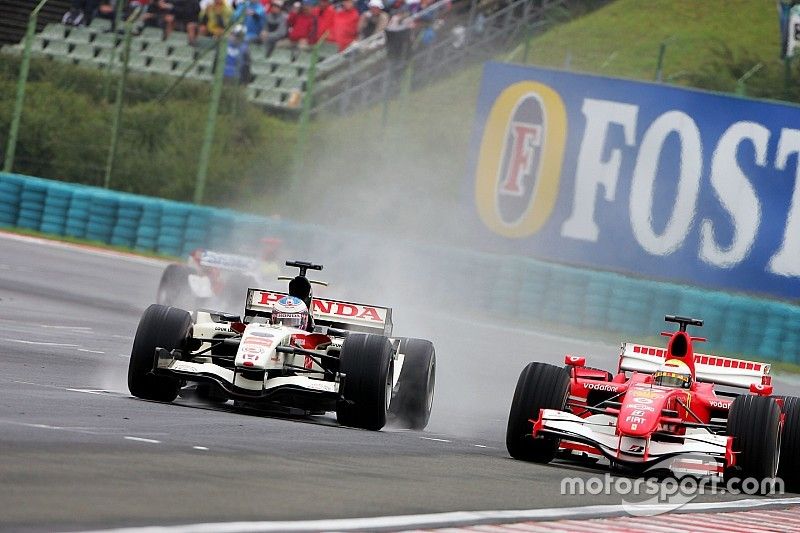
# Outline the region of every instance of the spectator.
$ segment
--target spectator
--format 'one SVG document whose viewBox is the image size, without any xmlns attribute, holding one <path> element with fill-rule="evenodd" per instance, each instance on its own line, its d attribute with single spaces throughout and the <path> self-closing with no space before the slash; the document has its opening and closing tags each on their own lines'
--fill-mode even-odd
<svg viewBox="0 0 800 533">
<path fill-rule="evenodd" d="M 324 38 L 328 41 L 331 41 L 332 37 L 333 23 L 336 10 L 329 0 L 319 0 L 319 4 L 314 10 L 314 14 L 317 19 L 317 40 Z"/>
<path fill-rule="evenodd" d="M 219 38 L 224 32 L 226 28 L 231 22 L 233 15 L 232 9 L 226 4 L 224 0 L 213 0 L 212 4 L 207 6 L 200 14 L 200 35 L 209 35 L 215 38 Z"/>
<path fill-rule="evenodd" d="M 251 60 L 248 42 L 246 38 L 246 30 L 243 25 L 237 24 L 231 31 L 228 41 L 227 51 L 223 74 L 225 81 L 245 85 L 249 83 L 252 79 L 250 68 Z"/>
<path fill-rule="evenodd" d="M 389 19 L 388 15 L 383 9 L 383 2 L 380 0 L 369 0 L 369 9 L 360 16 L 358 27 L 359 40 L 363 40 L 368 38 L 375 34 L 382 35 L 388 23 Z"/>
<path fill-rule="evenodd" d="M 177 28 L 186 32 L 189 44 L 194 45 L 196 41 L 198 28 L 198 18 L 200 10 L 199 0 L 172 0 L 172 6 L 168 14 L 164 15 L 164 33 L 165 39 L 168 39 L 172 31 Z"/>
<path fill-rule="evenodd" d="M 282 4 L 281 0 L 272 0 L 265 21 L 265 29 L 266 33 L 265 42 L 266 57 L 270 57 L 274 49 L 277 42 L 287 37 L 288 33 L 288 17 L 282 10 Z"/>
<path fill-rule="evenodd" d="M 332 41 L 336 43 L 340 52 L 346 49 L 358 37 L 358 28 L 360 16 L 358 11 L 354 5 L 353 0 L 342 0 L 341 5 L 334 15 L 332 32 L 333 36 Z"/>
<path fill-rule="evenodd" d="M 81 25 L 89 25 L 97 10 L 99 2 L 99 0 L 72 0 L 70 9 L 66 12 L 62 18 L 62 23 L 66 25 L 78 26 Z"/>
<path fill-rule="evenodd" d="M 316 43 L 317 31 L 317 20 L 312 11 L 312 7 L 308 0 L 302 3 L 300 11 L 293 16 L 290 25 L 288 36 L 292 45 L 301 49 L 307 49 L 309 45 Z"/>
<path fill-rule="evenodd" d="M 241 21 L 242 14 L 244 17 L 244 25 L 246 29 L 246 34 L 245 39 L 249 42 L 263 42 L 265 37 L 265 25 L 266 13 L 259 0 L 247 0 L 239 4 L 234 14 L 234 20 Z"/>
</svg>

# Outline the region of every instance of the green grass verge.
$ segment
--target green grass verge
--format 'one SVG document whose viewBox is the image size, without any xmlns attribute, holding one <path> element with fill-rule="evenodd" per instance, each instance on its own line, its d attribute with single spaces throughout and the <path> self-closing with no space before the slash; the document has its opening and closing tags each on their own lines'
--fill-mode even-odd
<svg viewBox="0 0 800 533">
<path fill-rule="evenodd" d="M 4 226 L 0 226 L 0 233 L 6 233 L 40 238 L 53 241 L 92 247 L 134 255 L 151 258 L 173 261 L 182 259 L 170 255 L 153 252 L 141 251 L 122 246 L 108 244 L 101 241 L 96 241 L 67 236 L 61 236 L 23 228 Z"/>
</svg>

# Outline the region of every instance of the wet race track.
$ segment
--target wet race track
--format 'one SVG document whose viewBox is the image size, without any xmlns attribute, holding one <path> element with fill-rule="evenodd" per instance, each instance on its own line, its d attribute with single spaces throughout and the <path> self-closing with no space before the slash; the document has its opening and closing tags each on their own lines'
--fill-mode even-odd
<svg viewBox="0 0 800 533">
<path fill-rule="evenodd" d="M 396 334 L 430 338 L 436 344 L 438 361 L 437 392 L 431 423 L 425 433 L 391 429 L 375 432 L 338 427 L 333 416 L 307 419 L 286 419 L 233 410 L 230 405 L 212 408 L 182 400 L 167 405 L 131 398 L 126 387 L 128 356 L 140 314 L 152 300 L 165 262 L 0 234 L 0 528 L 4 531 L 70 531 L 140 526 L 257 521 L 344 519 L 468 511 L 525 510 L 620 504 L 620 495 L 560 495 L 562 477 L 602 475 L 603 471 L 563 464 L 537 465 L 510 460 L 504 445 L 506 417 L 519 371 L 531 359 L 561 364 L 565 353 L 588 354 L 592 366 L 615 367 L 617 346 L 564 338 L 537 332 L 477 324 L 472 319 L 453 317 L 427 321 L 427 330 L 410 332 L 396 328 Z M 777 380 L 777 392 L 798 394 L 796 382 Z M 695 503 L 731 500 L 734 496 L 717 494 L 698 497 Z M 497 339 L 514 337 L 507 349 L 498 350 Z M 406 309 L 396 308 L 398 326 Z"/>
</svg>

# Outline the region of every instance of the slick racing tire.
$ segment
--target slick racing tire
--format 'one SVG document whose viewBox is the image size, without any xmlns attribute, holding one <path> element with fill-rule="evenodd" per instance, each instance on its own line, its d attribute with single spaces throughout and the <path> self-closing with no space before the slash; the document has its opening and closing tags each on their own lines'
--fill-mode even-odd
<svg viewBox="0 0 800 533">
<path fill-rule="evenodd" d="M 548 435 L 541 435 L 535 439 L 531 438 L 533 426 L 530 420 L 538 419 L 541 409 L 552 409 L 561 410 L 565 409 L 570 386 L 569 372 L 563 368 L 544 363 L 532 362 L 525 367 L 519 377 L 513 398 L 508 421 L 506 437 L 507 450 L 513 458 L 532 462 L 545 463 L 552 461 L 558 449 L 559 439 Z"/>
<path fill-rule="evenodd" d="M 143 399 L 166 402 L 172 402 L 178 395 L 180 380 L 167 376 L 159 376 L 152 373 L 156 359 L 155 351 L 157 347 L 171 350 L 184 347 L 191 334 L 192 323 L 191 316 L 188 312 L 181 309 L 152 304 L 145 311 L 139 323 L 135 336 L 128 371 L 128 386 L 132 395 Z"/>
<path fill-rule="evenodd" d="M 796 493 L 800 493 L 800 397 L 778 397 L 783 399 L 785 416 L 781 443 L 780 458 L 778 476 L 783 480 L 786 490 Z"/>
<path fill-rule="evenodd" d="M 774 398 L 751 395 L 744 395 L 736 398 L 731 405 L 727 425 L 727 434 L 734 437 L 733 451 L 737 453 L 737 470 L 725 472 L 728 478 L 737 477 L 741 479 L 752 478 L 756 479 L 764 486 L 761 482 L 775 477 L 779 468 L 781 445 L 780 424 L 781 410 Z"/>
<path fill-rule="evenodd" d="M 428 340 L 409 338 L 405 338 L 400 341 L 399 352 L 404 354 L 403 364 L 398 381 L 396 394 L 391 403 L 390 410 L 399 425 L 408 429 L 423 430 L 429 422 L 434 396 L 436 364 L 435 350 L 433 344 Z"/>
<path fill-rule="evenodd" d="M 185 265 L 175 264 L 169 264 L 162 275 L 157 292 L 156 303 L 167 306 L 174 306 L 182 308 L 191 309 L 196 307 L 196 300 L 189 285 L 188 277 L 193 271 Z"/>
<path fill-rule="evenodd" d="M 340 355 L 340 372 L 344 374 L 339 400 L 336 409 L 338 423 L 343 425 L 371 430 L 379 430 L 385 425 L 392 392 L 392 346 L 388 338 L 379 335 L 363 334 L 350 334 L 344 340 Z"/>
</svg>

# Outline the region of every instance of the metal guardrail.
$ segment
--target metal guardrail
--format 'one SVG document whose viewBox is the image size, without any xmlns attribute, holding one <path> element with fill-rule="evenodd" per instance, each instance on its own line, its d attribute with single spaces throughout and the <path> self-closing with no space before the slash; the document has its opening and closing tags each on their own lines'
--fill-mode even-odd
<svg viewBox="0 0 800 533">
<path fill-rule="evenodd" d="M 392 62 L 388 60 L 384 48 L 374 46 L 383 36 L 375 36 L 361 45 L 321 63 L 320 69 L 329 81 L 327 88 L 325 81 L 321 81 L 314 97 L 313 113 L 345 114 L 363 106 L 372 105 L 398 94 L 402 89 L 401 79 L 407 75 L 410 88 L 417 88 L 461 69 L 468 65 L 489 59 L 522 36 L 539 30 L 546 25 L 545 16 L 547 10 L 564 2 L 561 0 L 512 0 L 505 6 L 487 16 L 470 16 L 463 27 L 463 33 L 444 36 L 429 46 L 417 45 L 406 62 Z M 431 13 L 432 8 L 441 9 L 447 0 L 441 0 L 422 13 Z M 339 83 L 329 82 L 340 77 Z"/>
</svg>

